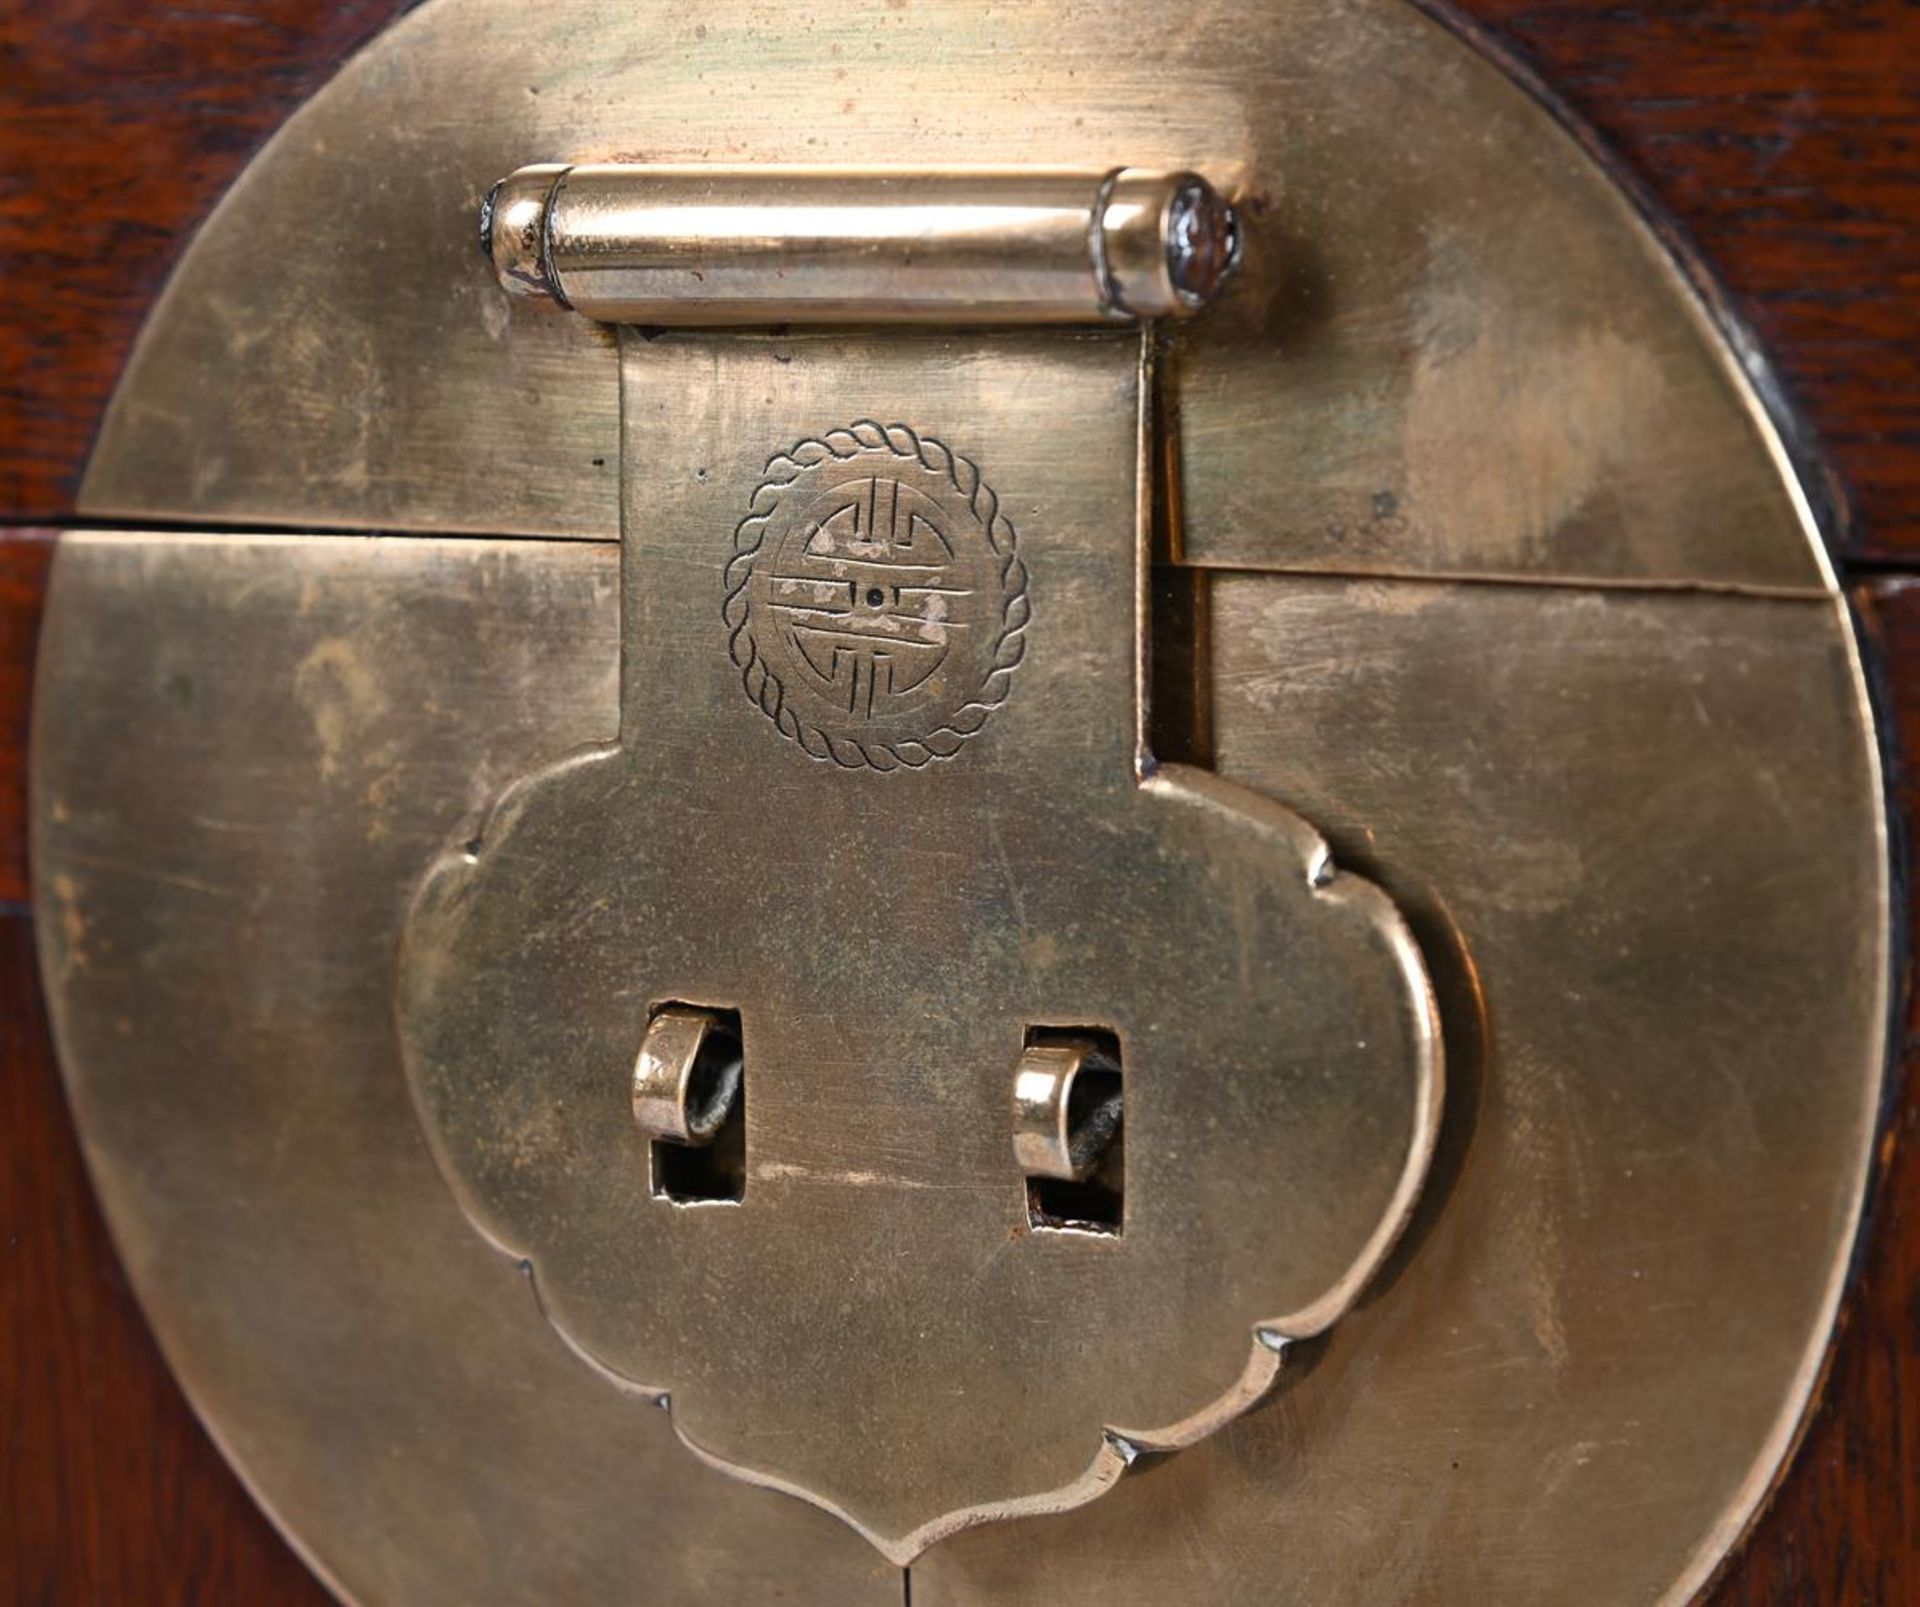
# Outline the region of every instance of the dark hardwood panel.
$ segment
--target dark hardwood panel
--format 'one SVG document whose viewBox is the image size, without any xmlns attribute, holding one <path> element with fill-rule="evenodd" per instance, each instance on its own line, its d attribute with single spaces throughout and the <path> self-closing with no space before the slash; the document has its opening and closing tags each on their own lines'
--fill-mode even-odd
<svg viewBox="0 0 1920 1607">
<path fill-rule="evenodd" d="M 406 6 L 409 0 L 239 0 L 216 6 L 194 0 L 19 0 L 0 6 L 0 252 L 9 292 L 0 301 L 0 517 L 56 523 L 69 513 L 98 421 L 148 308 L 187 239 L 256 150 L 345 57 Z"/>
<path fill-rule="evenodd" d="M 1461 6 L 1594 124 L 1698 242 L 1753 319 L 1831 447 L 1863 518 L 1853 550 L 1875 560 L 1920 556 L 1920 163 L 1920 79 L 1905 65 L 1920 56 L 1920 7 L 1900 0 L 1462 0 Z M 15 292 L 0 303 L 0 516 L 52 522 L 67 517 L 96 423 L 149 303 L 185 241 L 253 151 L 348 52 L 406 6 L 406 0 L 243 0 L 217 7 L 166 0 L 63 0 L 0 8 L 0 259 L 12 265 Z"/>
<path fill-rule="evenodd" d="M 1836 463 L 1858 515 L 1850 551 L 1870 560 L 1920 561 L 1920 71 L 1920 6 L 1899 0 L 1458 0 L 1466 11 L 1567 101 L 1675 218 L 1748 317 Z"/>
<path fill-rule="evenodd" d="M 27 917 L 0 917 L 0 1213 L 0 1600 L 19 1604 L 151 1604 L 155 1607 L 274 1603 L 278 1607 L 320 1607 L 330 1599 L 268 1525 L 203 1433 L 168 1373 L 128 1289 L 87 1183 L 46 1035 Z"/>
<path fill-rule="evenodd" d="M 26 834 L 25 786 L 30 691 L 39 616 L 55 539 L 52 530 L 18 530 L 0 537 L 0 911 L 24 906 L 29 897 Z"/>
</svg>

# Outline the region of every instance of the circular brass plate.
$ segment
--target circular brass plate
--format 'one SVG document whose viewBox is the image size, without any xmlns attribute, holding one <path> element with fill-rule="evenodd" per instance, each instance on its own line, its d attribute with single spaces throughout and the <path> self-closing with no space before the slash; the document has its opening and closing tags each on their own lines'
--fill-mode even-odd
<svg viewBox="0 0 1920 1607">
<path fill-rule="evenodd" d="M 335 1589 L 358 1602 L 900 1600 L 900 1574 L 834 1518 L 695 1464 L 650 1403 L 622 1393 L 560 1344 L 519 1272 L 474 1235 L 439 1178 L 408 1102 L 391 1020 L 392 961 L 406 901 L 432 854 L 510 778 L 616 729 L 618 358 L 609 332 L 500 297 L 470 240 L 487 186 L 528 160 L 1139 163 L 1200 170 L 1237 195 L 1249 224 L 1246 277 L 1176 348 L 1187 562 L 1207 572 L 1215 768 L 1294 807 L 1409 911 L 1444 1000 L 1450 1095 L 1435 1177 L 1386 1275 L 1264 1408 L 1073 1513 L 985 1527 L 938 1544 L 912 1566 L 915 1603 L 1678 1601 L 1697 1591 L 1751 1518 L 1794 1439 L 1823 1361 L 1861 1214 L 1887 1055 L 1892 939 L 1883 779 L 1852 626 L 1762 380 L 1620 189 L 1538 99 L 1405 0 L 997 8 L 935 0 L 882 10 L 430 0 L 356 60 L 261 154 L 195 243 L 144 337 L 103 431 L 83 496 L 89 513 L 232 533 L 79 536 L 62 545 L 39 678 L 34 794 L 45 974 L 77 1117 L 107 1214 L 171 1362 L 245 1477 Z"/>
</svg>

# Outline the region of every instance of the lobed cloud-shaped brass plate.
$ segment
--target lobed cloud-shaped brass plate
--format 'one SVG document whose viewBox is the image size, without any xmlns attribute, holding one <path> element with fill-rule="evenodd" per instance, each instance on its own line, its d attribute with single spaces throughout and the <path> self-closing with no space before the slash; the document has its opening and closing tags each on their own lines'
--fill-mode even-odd
<svg viewBox="0 0 1920 1607">
<path fill-rule="evenodd" d="M 1286 1342 L 1321 1332 L 1347 1308 L 1399 1229 L 1427 1165 L 1441 1096 L 1437 1028 L 1421 962 L 1399 914 L 1373 885 L 1335 872 L 1320 837 L 1286 809 L 1198 770 L 1137 768 L 1138 337 L 894 335 L 809 340 L 686 336 L 630 341 L 621 739 L 528 778 L 434 868 L 407 926 L 400 1018 L 414 1092 L 445 1174 L 486 1236 L 528 1263 L 549 1319 L 594 1366 L 669 1403 L 682 1438 L 708 1459 L 836 1510 L 900 1562 L 970 1521 L 1083 1503 L 1111 1485 L 1138 1452 L 1189 1445 L 1257 1401 L 1274 1381 Z M 1036 1227 L 1011 1143 L 1011 1087 L 1027 1031 L 1051 1026 L 1109 1030 L 1123 1052 L 1125 1217 L 1114 1235 Z M 631 1068 L 651 1011 L 673 1001 L 739 1011 L 745 1052 L 747 1182 L 738 1204 L 693 1207 L 659 1195 L 628 1105 Z M 841 425 L 850 395 L 873 417 Z"/>
</svg>

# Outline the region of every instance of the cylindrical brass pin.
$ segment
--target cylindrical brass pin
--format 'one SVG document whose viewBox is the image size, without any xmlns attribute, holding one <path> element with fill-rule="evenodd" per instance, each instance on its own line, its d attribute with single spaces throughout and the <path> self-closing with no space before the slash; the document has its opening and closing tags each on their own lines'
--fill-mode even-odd
<svg viewBox="0 0 1920 1607">
<path fill-rule="evenodd" d="M 1212 299 L 1238 259 L 1238 225 L 1231 208 L 1205 180 L 1190 172 L 1122 168 L 1106 172 L 1046 170 L 928 171 L 603 165 L 525 167 L 496 185 L 482 212 L 482 244 L 504 287 L 518 295 L 544 295 L 602 322 L 705 326 L 789 323 L 1073 323 L 1185 316 Z"/>
</svg>

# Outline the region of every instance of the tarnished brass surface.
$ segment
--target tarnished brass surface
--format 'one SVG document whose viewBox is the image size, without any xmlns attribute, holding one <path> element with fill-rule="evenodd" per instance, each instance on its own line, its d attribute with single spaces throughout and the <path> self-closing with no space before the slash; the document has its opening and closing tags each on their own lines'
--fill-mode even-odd
<svg viewBox="0 0 1920 1607">
<path fill-rule="evenodd" d="M 1194 174 L 1143 171 L 948 170 L 548 164 L 520 170 L 498 183 L 482 207 L 481 239 L 504 288 L 517 295 L 545 296 L 600 322 L 665 325 L 1080 323 L 1189 316 L 1213 297 L 1237 256 L 1237 222 L 1205 180 Z"/>
<path fill-rule="evenodd" d="M 398 1000 L 409 1074 L 447 1180 L 483 1233 L 529 1266 L 543 1309 L 572 1345 L 621 1382 L 669 1400 L 676 1428 L 704 1456 L 839 1511 L 900 1563 L 967 1522 L 1092 1500 L 1141 1452 L 1191 1445 L 1264 1395 L 1290 1342 L 1319 1335 L 1347 1309 L 1398 1233 L 1426 1170 L 1440 1110 L 1439 1044 L 1424 972 L 1406 927 L 1376 888 L 1335 870 L 1313 830 L 1266 799 L 1178 765 L 1140 771 L 1135 605 L 1146 555 L 1138 336 L 687 336 L 628 337 L 622 725 L 618 743 L 529 776 L 432 868 L 406 932 Z M 1115 1033 L 1126 1061 L 1129 1142 L 1123 1231 L 1109 1237 L 1034 1229 L 1008 1134 L 1008 1092 L 1030 1028 L 1079 1025 Z M 748 1091 L 746 1188 L 736 1210 L 688 1210 L 656 1196 L 632 1133 L 626 1072 L 650 1012 L 676 999 L 740 1012 Z M 803 622 L 779 684 L 743 639 L 783 627 L 732 607 L 742 558 L 774 573 L 760 604 Z M 850 406 L 924 425 L 822 430 Z M 783 478 L 824 473 L 783 505 Z M 937 616 L 899 597 L 929 587 Z"/>
<path fill-rule="evenodd" d="M 1685 1600 L 1747 1518 L 1791 1436 L 1822 1356 L 1869 1163 L 1888 957 L 1878 780 L 1839 604 L 1239 577 L 1216 586 L 1221 769 L 1327 822 L 1342 857 L 1380 877 L 1410 912 L 1438 981 L 1451 1054 L 1450 1110 L 1426 1204 L 1374 1292 L 1263 1408 L 1084 1509 L 945 1540 L 913 1565 L 917 1603 L 1232 1600 L 1491 1602 Z M 614 729 L 618 554 L 607 546 L 75 537 L 60 556 L 40 692 L 36 811 L 47 984 L 88 1155 L 135 1280 L 176 1367 L 253 1484 L 346 1595 L 360 1601 L 747 1600 L 781 1586 L 854 1601 L 867 1545 L 823 1515 L 692 1466 L 664 1416 L 604 1384 L 552 1337 L 519 1277 L 461 1219 L 420 1141 L 388 1023 L 388 966 L 414 869 L 514 773 Z"/>
<path fill-rule="evenodd" d="M 476 1237 L 437 1173 L 411 1107 L 392 1024 L 392 967 L 401 918 L 422 866 L 514 774 L 616 730 L 617 578 L 611 549 L 546 544 L 75 535 L 60 543 L 36 696 L 35 839 L 43 965 L 56 1036 L 90 1167 L 128 1269 L 177 1375 L 251 1486 L 343 1599 L 389 1604 L 783 1601 L 899 1607 L 899 1573 L 835 1518 L 701 1467 L 679 1443 L 665 1414 L 584 1368 L 541 1317 L 522 1272 Z"/>
<path fill-rule="evenodd" d="M 1412 918 L 1442 995 L 1449 1055 L 1448 1127 L 1414 1227 L 1382 1280 L 1272 1405 L 1081 1512 L 955 1538 L 914 1567 L 915 1607 L 1019 1601 L 1152 1607 L 1175 1600 L 1519 1604 L 1684 1601 L 1703 1585 L 1772 1480 L 1822 1363 L 1872 1151 L 1888 1000 L 1887 865 L 1878 773 L 1842 603 L 1238 576 L 1216 581 L 1212 670 L 1219 769 L 1326 825 L 1340 859 L 1378 877 Z"/>
<path fill-rule="evenodd" d="M 617 0 L 428 0 L 346 68 L 250 166 L 186 257 L 108 415 L 81 499 L 90 514 L 249 524 L 617 537 L 617 368 L 610 334 L 532 303 L 506 304 L 472 253 L 472 220 L 492 184 L 528 160 L 964 165 L 1194 169 L 1244 205 L 1246 263 L 1230 297 L 1186 336 L 1178 363 L 1189 560 L 1225 566 L 1819 590 L 1826 574 L 1782 481 L 1777 446 L 1731 351 L 1633 206 L 1545 108 L 1408 0 L 1091 0 L 1066 7 L 927 0 L 888 10 Z"/>
<path fill-rule="evenodd" d="M 644 1246 L 593 1262 L 550 1326 L 529 1283 L 462 1217 L 409 1099 L 394 1012 L 402 911 L 448 845 L 501 846 L 488 801 L 588 744 L 611 744 L 632 785 L 562 845 L 629 892 L 654 872 L 628 811 L 662 806 L 649 756 L 690 804 L 717 784 L 650 733 L 755 756 L 753 866 L 729 866 L 718 807 L 675 839 L 724 867 L 662 916 L 732 924 L 775 987 L 814 975 L 815 951 L 770 939 L 819 905 L 819 948 L 862 941 L 840 895 L 871 872 L 819 799 L 952 794 L 969 852 L 942 858 L 934 813 L 910 829 L 930 850 L 877 895 L 952 929 L 1011 902 L 1030 946 L 1083 918 L 1034 849 L 1093 864 L 1105 839 L 1052 832 L 1065 805 L 1025 787 L 1016 813 L 966 790 L 1047 723 L 1110 757 L 1164 738 L 1190 790 L 1316 828 L 1406 911 L 1434 980 L 1451 1055 L 1449 1103 L 1422 1201 L 1367 1293 L 1326 1337 L 1293 1345 L 1275 1395 L 1176 1457 L 1142 1459 L 1097 1502 L 941 1538 L 912 1564 L 915 1603 L 1681 1601 L 1698 1589 L 1757 1508 L 1811 1397 L 1857 1229 L 1885 1063 L 1892 946 L 1885 804 L 1864 681 L 1809 498 L 1747 366 L 1629 203 L 1543 107 L 1404 0 L 984 8 L 958 0 L 813 15 L 723 0 L 685 12 L 599 0 L 427 0 L 286 127 L 197 240 L 141 344 L 89 470 L 87 507 L 132 519 L 584 538 L 589 543 L 121 534 L 68 542 L 50 603 L 35 729 L 35 862 L 47 985 L 77 1116 L 108 1214 L 166 1350 L 232 1456 L 338 1591 L 357 1602 L 899 1600 L 901 1575 L 833 1517 L 701 1467 L 661 1412 L 586 1359 L 669 1327 L 626 1278 Z M 1022 682 L 1056 627 L 1084 649 L 1090 686 L 1143 646 L 1135 620 L 1060 615 L 1061 595 L 1113 597 L 1105 546 L 1140 510 L 1093 470 L 1117 382 L 1096 335 L 766 337 L 765 389 L 739 386 L 719 424 L 697 404 L 749 349 L 676 334 L 636 349 L 623 463 L 631 523 L 620 577 L 621 408 L 613 334 L 502 293 L 471 242 L 485 188 L 526 160 L 1100 167 L 1114 158 L 1215 177 L 1248 221 L 1233 294 L 1164 346 L 1166 609 L 1154 617 L 1170 697 L 1156 722 Z M 655 1211 L 633 1077 L 654 1006 L 742 1009 L 747 1192 L 691 1216 L 744 1223 L 773 1184 L 822 1232 L 876 1245 L 860 1274 L 926 1302 L 932 1359 L 976 1292 L 893 1251 L 1002 1214 L 1008 1255 L 1068 1239 L 1020 1201 L 1015 1027 L 951 1108 L 875 1101 L 854 1054 L 826 1066 L 848 1100 L 784 1113 L 806 1154 L 770 1152 L 752 999 L 652 980 L 589 951 L 577 973 L 600 984 L 558 1029 L 596 1042 L 621 987 L 631 1026 L 593 1092 Z M 1029 1458 L 1123 1342 L 1096 1321 L 1037 1385 L 964 1354 L 969 1437 L 907 1461 L 876 1436 L 903 1489 L 835 1487 L 878 1539 L 912 1540 L 926 1456 Z M 861 483 L 885 480 L 888 521 L 976 519 L 970 569 L 860 587 L 791 528 L 858 518 Z M 1156 1113 L 1123 1021 L 1038 1019 L 1046 1029 L 1122 1029 L 1121 1229 L 1072 1246 L 1110 1257 L 1183 1157 L 1143 1148 Z M 959 1010 L 916 972 L 917 1020 L 822 1008 L 807 1040 L 932 1042 Z M 516 955 L 560 953 L 566 918 L 606 922 L 584 889 L 562 885 L 489 948 L 511 993 Z M 1200 1269 L 1139 1319 L 1156 1344 L 1217 1294 Z M 532 1198 L 578 1112 L 520 1125 Z M 966 959 L 1026 1009 L 1037 976 L 985 945 Z M 1199 997 L 1221 933 L 1204 930 L 1163 961 Z M 879 340 L 928 342 L 924 377 L 880 384 Z M 752 1156 L 846 1174 L 840 1215 L 819 1178 L 751 1175 Z M 992 601 L 977 643 L 937 612 L 948 590 Z M 727 1456 L 782 1478 L 746 1411 Z M 691 1305 L 718 1312 L 737 1258 L 720 1256 Z M 956 1133 L 972 1189 L 936 1192 Z M 853 1153 L 878 1131 L 915 1135 L 869 1165 Z M 1084 818 L 1122 819 L 1103 771 Z M 555 1223 L 515 1218 L 537 1264 Z M 1362 1218 L 1362 1198 L 1290 1196 Z M 1229 850 L 1235 898 L 1262 880 Z M 842 1345 L 850 1377 L 889 1360 Z"/>
</svg>

